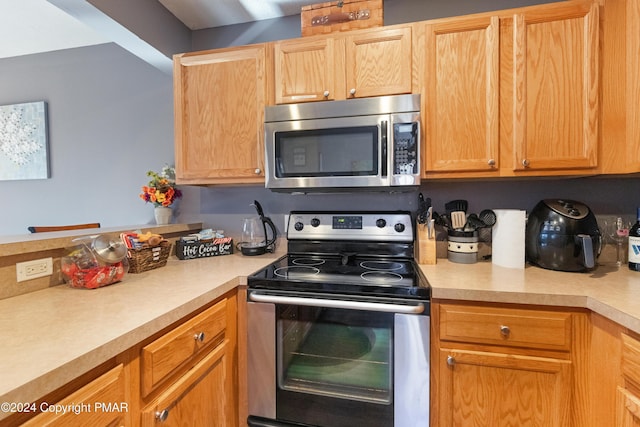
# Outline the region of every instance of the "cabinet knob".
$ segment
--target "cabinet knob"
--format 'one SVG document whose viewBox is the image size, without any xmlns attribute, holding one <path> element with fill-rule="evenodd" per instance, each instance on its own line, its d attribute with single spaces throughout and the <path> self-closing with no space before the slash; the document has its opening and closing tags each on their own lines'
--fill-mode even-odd
<svg viewBox="0 0 640 427">
<path fill-rule="evenodd" d="M 205 338 L 205 336 L 204 332 L 200 332 L 194 335 L 194 339 L 199 342 L 204 342 Z"/>
<path fill-rule="evenodd" d="M 495 159 L 489 159 L 487 163 L 488 163 L 488 164 L 491 168 L 495 167 L 496 163 Z"/>
<path fill-rule="evenodd" d="M 505 325 L 501 325 L 500 328 L 500 332 L 502 336 L 507 337 L 508 337 L 510 333 L 510 329 L 509 327 Z"/>
<path fill-rule="evenodd" d="M 522 162 L 523 167 L 527 168 L 528 166 L 529 168 L 530 163 L 528 159 L 523 159 Z"/>
<path fill-rule="evenodd" d="M 354 96 L 356 92 L 356 89 L 355 88 L 351 88 L 349 92 L 350 94 L 350 95 Z"/>
<path fill-rule="evenodd" d="M 255 174 L 259 174 L 261 173 L 261 169 L 259 168 L 257 168 L 254 170 Z"/>
<path fill-rule="evenodd" d="M 164 422 L 168 419 L 169 413 L 170 412 L 166 409 L 165 409 L 161 411 L 157 411 L 155 414 L 155 418 L 160 422 Z"/>
<path fill-rule="evenodd" d="M 450 355 L 448 356 L 446 361 L 448 366 L 454 366 L 456 362 L 455 357 L 454 357 Z"/>
<path fill-rule="evenodd" d="M 323 96 L 326 98 L 328 98 L 330 93 L 328 90 L 326 90 L 323 92 Z"/>
</svg>

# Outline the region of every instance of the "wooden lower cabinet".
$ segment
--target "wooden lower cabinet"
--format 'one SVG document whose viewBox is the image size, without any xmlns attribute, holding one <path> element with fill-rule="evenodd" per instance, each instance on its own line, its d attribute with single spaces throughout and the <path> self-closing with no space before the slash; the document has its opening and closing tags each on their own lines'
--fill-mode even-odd
<svg viewBox="0 0 640 427">
<path fill-rule="evenodd" d="M 487 352 L 479 352 L 441 348 L 438 363 L 440 371 L 436 379 L 439 383 L 439 394 L 436 398 L 439 402 L 439 416 L 433 425 L 444 426 L 468 426 L 472 425 L 493 426 L 531 426 L 560 427 L 569 426 L 572 370 L 571 362 L 566 360 Z"/>
<path fill-rule="evenodd" d="M 623 381 L 617 388 L 616 399 L 616 426 L 621 427 L 640 427 L 640 338 L 631 336 L 623 333 L 621 336 L 622 347 L 621 366 Z"/>
<path fill-rule="evenodd" d="M 125 397 L 125 372 L 123 364 L 119 365 L 69 395 L 65 398 L 55 403 L 39 403 L 39 409 L 49 410 L 49 406 L 53 405 L 59 411 L 43 412 L 22 425 L 34 427 L 101 426 L 112 427 L 129 425 L 128 416 L 130 409 L 130 404 Z"/>
<path fill-rule="evenodd" d="M 238 322 L 237 290 L 233 289 L 207 306 L 187 316 L 33 403 L 34 413 L 24 411 L 0 420 L 0 427 L 12 427 L 20 425 L 38 427 L 47 426 L 54 427 L 81 426 L 102 427 L 175 426 L 237 427 L 239 423 Z M 58 412 L 46 410 L 51 404 Z"/>
<path fill-rule="evenodd" d="M 234 406 L 233 388 L 227 376 L 231 355 L 229 350 L 230 344 L 229 340 L 225 340 L 189 371 L 160 395 L 152 404 L 147 406 L 142 412 L 142 426 L 147 427 L 159 425 L 166 426 L 198 426 L 225 427 L 237 425 L 237 421 L 233 419 Z"/>
<path fill-rule="evenodd" d="M 167 426 L 191 426 L 238 427 L 238 404 L 237 293 L 234 289 L 202 311 L 152 339 L 144 342 L 132 350 L 132 378 L 139 378 L 140 382 L 135 384 L 136 390 L 131 394 L 140 396 L 139 405 L 140 416 L 133 423 L 145 427 L 158 425 Z"/>
<path fill-rule="evenodd" d="M 431 427 L 480 426 L 530 426 L 563 427 L 572 425 L 572 415 L 580 405 L 572 400 L 582 401 L 582 395 L 575 396 L 575 364 L 572 358 L 573 349 L 583 340 L 576 335 L 583 323 L 574 319 L 573 314 L 558 310 L 547 310 L 530 307 L 521 308 L 510 305 L 478 304 L 432 301 L 431 398 Z"/>
<path fill-rule="evenodd" d="M 640 427 L 640 396 L 620 387 L 617 392 L 616 424 L 619 427 Z"/>
</svg>

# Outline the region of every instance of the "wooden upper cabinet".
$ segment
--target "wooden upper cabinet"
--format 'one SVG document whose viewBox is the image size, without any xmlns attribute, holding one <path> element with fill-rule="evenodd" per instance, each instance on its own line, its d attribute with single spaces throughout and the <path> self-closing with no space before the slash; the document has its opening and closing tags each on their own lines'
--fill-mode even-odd
<svg viewBox="0 0 640 427">
<path fill-rule="evenodd" d="M 626 44 L 626 90 L 626 125 L 627 156 L 629 159 L 630 172 L 640 172 L 640 78 L 637 77 L 640 75 L 640 36 L 640 0 L 630 0 L 623 3 L 626 5 L 626 27 L 627 31 Z"/>
<path fill-rule="evenodd" d="M 276 104 L 314 101 L 335 99 L 334 64 L 334 39 L 326 37 L 314 37 L 308 40 L 300 39 L 281 41 L 274 44 L 275 88 Z"/>
<path fill-rule="evenodd" d="M 275 100 L 276 104 L 346 99 L 408 93 L 412 92 L 412 83 L 411 26 L 371 29 L 288 40 L 281 41 L 274 43 L 274 72 Z"/>
<path fill-rule="evenodd" d="M 496 174 L 498 170 L 499 150 L 498 80 L 499 76 L 499 17 L 488 17 L 465 18 L 433 23 L 426 26 L 425 66 L 426 92 L 422 97 L 423 111 L 425 115 L 426 152 L 425 159 L 426 171 L 428 175 L 433 172 L 456 172 L 481 171 Z"/>
<path fill-rule="evenodd" d="M 389 29 L 377 29 L 358 32 L 345 37 L 345 65 L 347 97 L 367 97 L 407 93 L 412 93 L 412 74 L 411 51 L 412 47 L 410 27 Z"/>
<path fill-rule="evenodd" d="M 527 8 L 513 16 L 512 77 L 513 90 L 512 99 L 512 115 L 513 169 L 517 171 L 595 168 L 598 164 L 599 66 L 599 5 L 594 2 L 562 2 L 542 7 Z"/>
<path fill-rule="evenodd" d="M 264 182 L 264 172 L 263 129 L 266 89 L 265 66 L 265 45 L 253 45 L 244 47 L 176 55 L 174 59 L 174 96 L 176 176 L 179 184 L 254 183 Z"/>
</svg>

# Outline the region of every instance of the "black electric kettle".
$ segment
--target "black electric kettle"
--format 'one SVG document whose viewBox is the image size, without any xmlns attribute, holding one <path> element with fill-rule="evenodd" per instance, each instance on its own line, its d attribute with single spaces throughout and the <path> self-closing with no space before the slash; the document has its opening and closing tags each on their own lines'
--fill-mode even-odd
<svg viewBox="0 0 640 427">
<path fill-rule="evenodd" d="M 253 206 L 257 209 L 258 217 L 246 218 L 242 220 L 242 238 L 238 246 L 242 254 L 249 256 L 261 255 L 267 252 L 273 252 L 275 249 L 275 244 L 277 237 L 277 231 L 275 226 L 271 219 L 264 216 L 264 212 L 258 201 L 254 201 Z M 271 233 L 271 239 L 268 239 L 267 225 Z"/>
</svg>

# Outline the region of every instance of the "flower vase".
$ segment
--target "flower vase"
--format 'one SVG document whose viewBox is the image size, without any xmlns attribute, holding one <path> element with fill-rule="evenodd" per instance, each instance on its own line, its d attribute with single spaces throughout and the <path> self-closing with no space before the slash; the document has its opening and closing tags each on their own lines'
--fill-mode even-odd
<svg viewBox="0 0 640 427">
<path fill-rule="evenodd" d="M 154 208 L 155 221 L 156 219 L 156 224 L 161 225 L 165 225 L 171 223 L 173 213 L 171 208 L 163 206 L 158 206 Z"/>
</svg>

